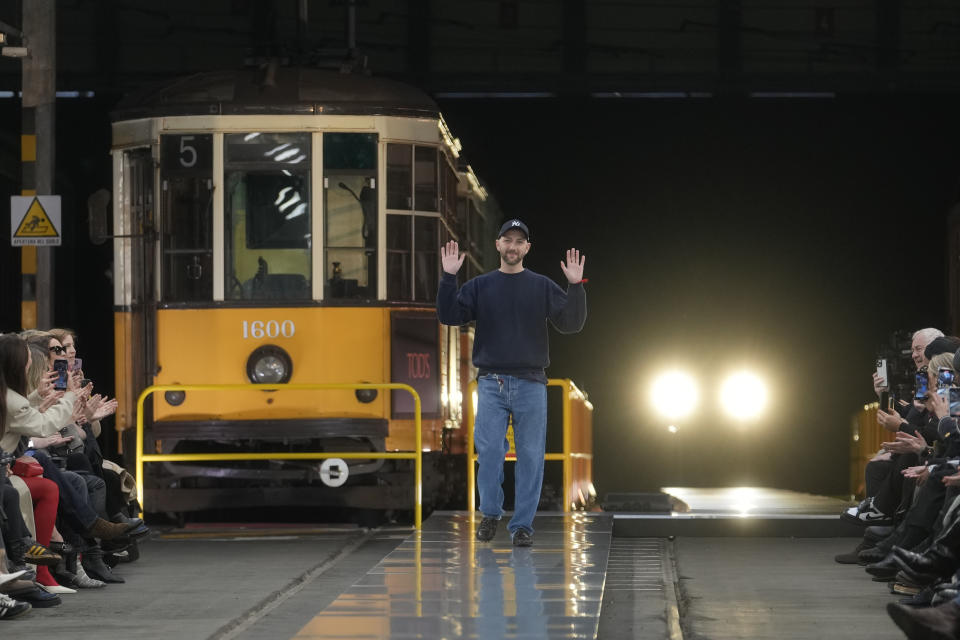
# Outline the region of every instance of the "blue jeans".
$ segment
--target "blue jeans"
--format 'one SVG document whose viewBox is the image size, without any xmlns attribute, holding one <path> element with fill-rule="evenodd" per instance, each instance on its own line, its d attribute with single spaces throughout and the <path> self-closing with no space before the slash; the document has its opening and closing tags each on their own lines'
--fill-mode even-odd
<svg viewBox="0 0 960 640">
<path fill-rule="evenodd" d="M 474 431 L 474 440 L 479 462 L 477 481 L 480 500 L 480 511 L 484 516 L 499 518 L 503 512 L 504 457 L 510 447 L 506 438 L 509 416 L 513 415 L 513 427 L 517 458 L 515 470 L 515 503 L 514 514 L 507 527 L 511 534 L 522 528 L 533 534 L 533 521 L 540 498 L 543 475 L 547 411 L 546 386 L 535 381 L 497 374 L 487 374 L 478 379 L 478 405 Z"/>
</svg>

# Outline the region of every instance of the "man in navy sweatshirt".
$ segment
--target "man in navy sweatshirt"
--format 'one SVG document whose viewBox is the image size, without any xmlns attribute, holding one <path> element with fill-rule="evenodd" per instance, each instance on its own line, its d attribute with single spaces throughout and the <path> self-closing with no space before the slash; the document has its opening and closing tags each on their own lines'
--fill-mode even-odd
<svg viewBox="0 0 960 640">
<path fill-rule="evenodd" d="M 479 465 L 477 480 L 482 518 L 475 537 L 484 542 L 493 539 L 503 510 L 503 466 L 508 447 L 506 436 L 509 418 L 512 414 L 517 459 L 515 470 L 515 510 L 508 526 L 514 546 L 532 546 L 533 521 L 540 497 L 544 464 L 547 409 L 545 368 L 549 365 L 548 320 L 562 333 L 575 333 L 581 330 L 586 318 L 586 299 L 583 283 L 584 256 L 576 249 L 568 249 L 566 262 L 559 264 L 569 284 L 565 292 L 550 279 L 523 268 L 523 260 L 531 247 L 528 226 L 514 218 L 501 227 L 496 243 L 501 259 L 500 268 L 470 280 L 458 292 L 456 275 L 464 260 L 456 241 L 449 241 L 441 250 L 443 273 L 438 289 L 437 311 L 440 322 L 451 326 L 476 322 L 472 362 L 478 369 L 478 402 L 474 433 Z"/>
</svg>

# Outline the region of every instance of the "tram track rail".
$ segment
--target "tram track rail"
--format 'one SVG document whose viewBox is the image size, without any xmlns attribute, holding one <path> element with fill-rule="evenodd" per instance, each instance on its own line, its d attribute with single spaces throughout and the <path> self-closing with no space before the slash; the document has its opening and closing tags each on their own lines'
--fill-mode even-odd
<svg viewBox="0 0 960 640">
<path fill-rule="evenodd" d="M 207 638 L 209 640 L 234 640 L 291 599 L 320 577 L 350 556 L 383 531 L 379 527 L 359 533 L 340 549 L 292 580 L 288 584 L 273 592 L 232 620 L 223 625 Z"/>
</svg>

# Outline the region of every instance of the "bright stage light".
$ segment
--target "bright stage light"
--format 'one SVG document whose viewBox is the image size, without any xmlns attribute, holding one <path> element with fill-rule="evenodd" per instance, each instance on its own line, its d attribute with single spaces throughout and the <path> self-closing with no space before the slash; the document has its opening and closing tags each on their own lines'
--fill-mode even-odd
<svg viewBox="0 0 960 640">
<path fill-rule="evenodd" d="M 679 371 L 674 371 L 663 374 L 655 380 L 651 392 L 651 400 L 656 410 L 665 417 L 673 419 L 688 416 L 696 407 L 698 400 L 698 392 L 696 383 L 692 377 Z"/>
<path fill-rule="evenodd" d="M 744 371 L 736 373 L 727 378 L 721 389 L 720 400 L 723 407 L 730 416 L 742 420 L 748 420 L 758 417 L 766 407 L 768 398 L 767 386 L 759 377 L 752 373 Z"/>
</svg>

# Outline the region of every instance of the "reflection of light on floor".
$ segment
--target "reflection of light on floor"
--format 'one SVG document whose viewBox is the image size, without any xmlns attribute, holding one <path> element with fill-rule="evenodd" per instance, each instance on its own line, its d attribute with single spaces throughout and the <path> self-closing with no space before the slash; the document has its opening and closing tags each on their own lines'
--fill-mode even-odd
<svg viewBox="0 0 960 640">
<path fill-rule="evenodd" d="M 760 508 L 757 503 L 763 503 L 765 498 L 769 501 L 771 490 L 754 487 L 734 487 L 711 489 L 707 489 L 680 487 L 667 487 L 660 490 L 685 502 L 694 510 L 705 510 L 715 512 L 727 512 L 740 517 L 749 517 Z"/>
</svg>

